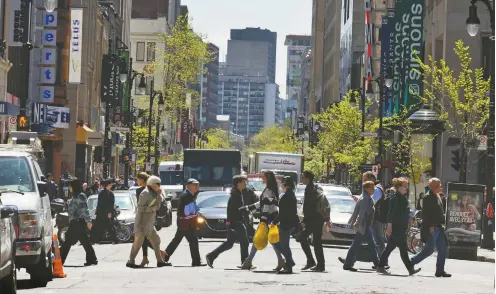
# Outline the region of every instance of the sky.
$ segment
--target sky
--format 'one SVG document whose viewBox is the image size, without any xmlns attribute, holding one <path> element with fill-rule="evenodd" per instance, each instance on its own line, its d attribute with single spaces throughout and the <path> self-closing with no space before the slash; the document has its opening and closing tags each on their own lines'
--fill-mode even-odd
<svg viewBox="0 0 496 294">
<path fill-rule="evenodd" d="M 182 6 L 187 4 L 194 31 L 206 36 L 206 40 L 218 46 L 220 51 L 220 61 L 225 61 L 225 56 L 227 53 L 227 42 L 230 37 L 230 29 L 240 29 L 248 27 L 258 27 L 276 32 L 278 37 L 277 44 L 276 77 L 276 82 L 280 87 L 280 93 L 282 98 L 286 98 L 286 71 L 287 49 L 284 45 L 285 36 L 289 34 L 304 35 L 311 35 L 312 8 L 312 0 L 181 0 Z"/>
</svg>

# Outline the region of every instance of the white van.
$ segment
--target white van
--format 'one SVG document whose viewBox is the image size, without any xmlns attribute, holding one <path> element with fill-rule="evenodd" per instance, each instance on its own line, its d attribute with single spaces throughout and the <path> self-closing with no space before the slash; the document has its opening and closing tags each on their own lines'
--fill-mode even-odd
<svg viewBox="0 0 496 294">
<path fill-rule="evenodd" d="M 52 242 L 53 230 L 49 196 L 46 192 L 46 185 L 39 165 L 36 161 L 36 157 L 29 152 L 30 146 L 21 145 L 1 144 L 0 149 L 0 203 L 4 205 L 12 205 L 17 207 L 19 214 L 18 224 L 15 229 L 17 236 L 15 251 L 17 268 L 25 268 L 36 286 L 43 287 L 52 279 Z"/>
</svg>

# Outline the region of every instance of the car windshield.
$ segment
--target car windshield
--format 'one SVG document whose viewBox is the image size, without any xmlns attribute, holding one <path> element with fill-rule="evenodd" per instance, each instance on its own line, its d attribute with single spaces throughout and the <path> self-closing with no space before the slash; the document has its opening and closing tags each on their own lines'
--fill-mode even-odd
<svg viewBox="0 0 496 294">
<path fill-rule="evenodd" d="M 203 200 L 197 201 L 197 204 L 199 208 L 227 208 L 227 204 L 229 199 L 229 195 L 212 195 L 212 196 L 204 198 Z"/>
<path fill-rule="evenodd" d="M 124 195 L 121 196 L 117 195 L 115 197 L 115 204 L 122 210 L 132 210 L 134 207 L 130 196 Z M 88 208 L 90 211 L 96 209 L 98 201 L 98 197 L 93 197 L 88 199 Z"/>
<path fill-rule="evenodd" d="M 10 191 L 27 192 L 35 192 L 35 183 L 32 176 L 30 167 L 26 158 L 22 157 L 0 157 L 0 192 L 10 190 Z"/>
<path fill-rule="evenodd" d="M 354 210 L 356 204 L 354 200 L 350 198 L 351 199 L 343 198 L 334 198 L 328 197 L 331 209 L 331 212 L 336 213 L 343 213 L 352 214 Z"/>
<path fill-rule="evenodd" d="M 196 179 L 204 186 L 227 185 L 232 183 L 232 179 L 237 172 L 237 168 L 232 166 L 222 166 L 200 165 L 202 166 L 195 165 L 190 166 L 184 166 L 184 179 L 192 178 Z"/>
<path fill-rule="evenodd" d="M 249 180 L 248 183 L 248 187 L 256 191 L 262 191 L 264 190 L 266 186 L 263 182 L 264 181 L 259 181 Z"/>
<path fill-rule="evenodd" d="M 182 183 L 183 177 L 183 172 L 181 171 L 160 171 L 161 186 L 162 185 L 179 185 Z"/>
<path fill-rule="evenodd" d="M 296 196 L 303 196 L 305 191 L 306 185 L 298 185 L 295 192 Z"/>
</svg>

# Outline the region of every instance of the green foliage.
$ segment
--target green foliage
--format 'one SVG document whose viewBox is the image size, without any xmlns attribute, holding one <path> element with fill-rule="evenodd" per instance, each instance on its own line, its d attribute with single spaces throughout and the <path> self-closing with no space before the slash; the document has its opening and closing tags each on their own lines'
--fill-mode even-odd
<svg viewBox="0 0 496 294">
<path fill-rule="evenodd" d="M 317 145 L 309 154 L 310 161 L 305 165 L 309 168 L 313 168 L 315 173 L 319 175 L 325 174 L 327 170 L 327 162 L 330 161 L 333 166 L 339 165 L 346 166 L 352 175 L 358 175 L 360 166 L 368 161 L 373 160 L 376 153 L 376 139 L 370 138 L 361 139 L 361 110 L 350 103 L 352 95 L 359 97 L 358 91 L 349 91 L 341 102 L 330 106 L 326 111 L 314 115 L 313 118 L 320 123 L 321 128 L 319 132 L 319 141 Z M 377 128 L 377 120 L 372 119 L 365 122 L 365 132 L 375 132 Z"/>
<path fill-rule="evenodd" d="M 164 161 L 184 161 L 184 156 L 183 152 L 179 152 L 181 153 L 176 153 L 168 156 L 166 160 Z"/>
<path fill-rule="evenodd" d="M 477 136 L 480 135 L 487 122 L 489 115 L 489 101 L 490 79 L 484 79 L 483 68 L 472 69 L 472 58 L 469 51 L 469 46 L 465 46 L 461 39 L 455 43 L 454 51 L 459 61 L 460 67 L 457 73 L 451 68 L 447 64 L 445 60 L 438 61 L 433 60 L 432 56 L 429 56 L 428 63 L 424 63 L 418 57 L 416 61 L 420 64 L 423 75 L 423 81 L 425 86 L 423 100 L 434 105 L 435 109 L 439 111 L 441 118 L 445 120 L 446 129 L 451 136 L 461 139 L 461 148 L 462 166 L 460 172 L 460 181 L 465 183 L 466 177 L 466 161 L 470 148 Z"/>
<path fill-rule="evenodd" d="M 208 143 L 206 143 L 204 149 L 234 149 L 235 142 L 234 138 L 229 136 L 229 135 L 225 130 L 219 129 L 210 129 L 206 131 L 206 135 L 208 139 Z"/>
<path fill-rule="evenodd" d="M 143 166 L 146 159 L 148 142 L 148 127 L 144 126 L 134 126 L 133 128 L 132 141 L 132 145 L 135 150 L 136 148 L 136 161 L 139 166 Z M 155 149 L 154 146 L 155 130 L 156 129 L 152 128 L 151 135 L 151 154 L 153 157 Z"/>
<path fill-rule="evenodd" d="M 198 83 L 198 75 L 203 73 L 202 63 L 209 63 L 212 54 L 207 50 L 207 43 L 203 42 L 202 37 L 194 32 L 187 17 L 179 17 L 172 31 L 172 34 L 161 34 L 159 37 L 161 42 L 165 43 L 165 49 L 156 48 L 156 58 L 154 62 L 148 64 L 146 73 L 152 75 L 159 76 L 163 84 L 162 89 L 157 89 L 162 91 L 166 99 L 166 108 L 171 110 L 169 115 L 175 116 L 176 112 L 172 110 L 188 107 L 185 94 L 186 89 L 192 96 L 192 106 L 200 96 L 188 86 Z"/>
<path fill-rule="evenodd" d="M 270 152 L 293 153 L 298 153 L 298 149 L 301 143 L 294 137 L 293 132 L 288 126 L 273 125 L 273 126 L 266 127 L 262 128 L 258 134 L 251 138 L 250 150 L 253 150 L 253 152 Z"/>
</svg>

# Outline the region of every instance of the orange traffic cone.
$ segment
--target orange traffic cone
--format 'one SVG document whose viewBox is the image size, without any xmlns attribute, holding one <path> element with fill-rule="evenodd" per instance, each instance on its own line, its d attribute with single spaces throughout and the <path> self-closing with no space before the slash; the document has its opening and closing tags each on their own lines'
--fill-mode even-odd
<svg viewBox="0 0 496 294">
<path fill-rule="evenodd" d="M 52 273 L 54 278 L 64 278 L 67 276 L 66 275 L 63 270 L 62 260 L 61 259 L 59 245 L 58 238 L 56 234 L 55 235 L 54 233 L 53 238 L 55 257 L 53 264 L 53 273 Z"/>
</svg>

